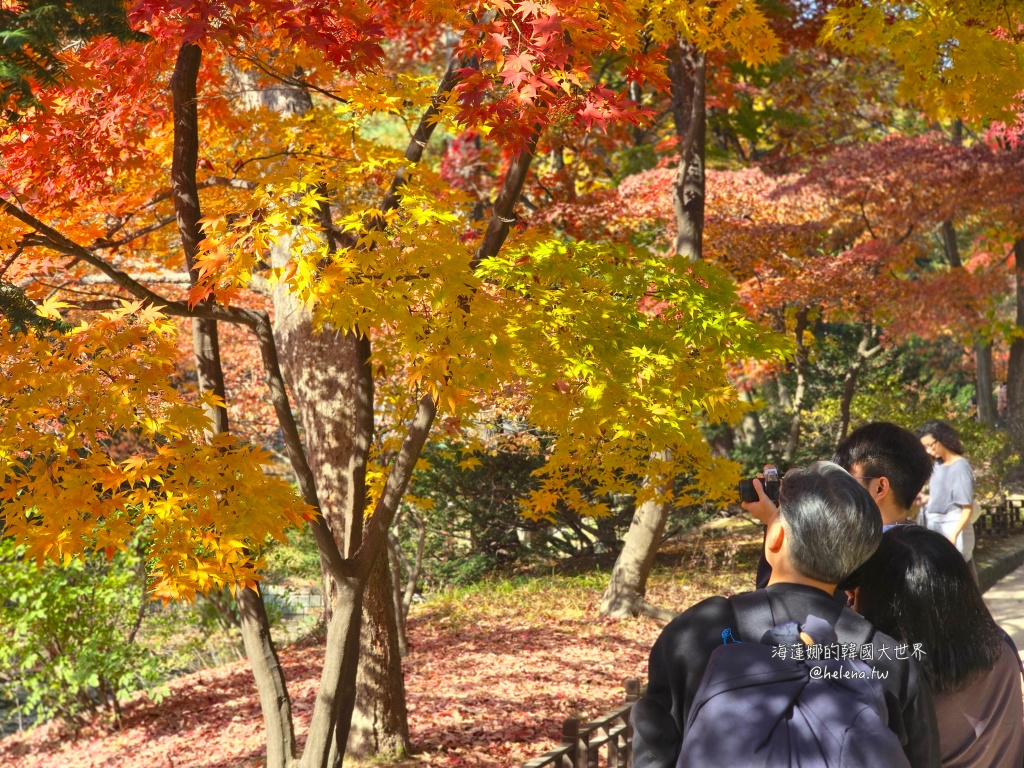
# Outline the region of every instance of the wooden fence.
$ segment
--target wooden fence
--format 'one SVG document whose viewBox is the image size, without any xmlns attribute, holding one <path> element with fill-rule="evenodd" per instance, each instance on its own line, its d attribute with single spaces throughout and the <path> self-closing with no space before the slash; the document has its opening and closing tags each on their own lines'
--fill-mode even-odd
<svg viewBox="0 0 1024 768">
<path fill-rule="evenodd" d="M 524 764 L 522 768 L 629 768 L 632 764 L 632 738 L 631 711 L 635 702 L 642 694 L 640 681 L 628 678 L 625 682 L 625 699 L 622 705 L 590 722 L 582 724 L 578 718 L 567 718 L 563 724 L 561 745 L 541 756 Z"/>
<path fill-rule="evenodd" d="M 985 535 L 1005 536 L 1015 533 L 1024 533 L 1024 496 L 1014 495 L 998 501 L 982 502 L 980 506 L 982 513 L 975 526 L 978 533 Z"/>
</svg>

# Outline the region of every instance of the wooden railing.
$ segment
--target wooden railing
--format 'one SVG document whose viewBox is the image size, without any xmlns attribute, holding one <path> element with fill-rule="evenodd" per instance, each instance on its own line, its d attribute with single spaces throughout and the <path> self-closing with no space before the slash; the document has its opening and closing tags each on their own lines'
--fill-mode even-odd
<svg viewBox="0 0 1024 768">
<path fill-rule="evenodd" d="M 982 512 L 981 516 L 975 525 L 977 532 L 983 534 L 1000 536 L 1015 533 L 1024 532 L 1024 496 L 1010 496 L 1003 500 L 987 502 L 982 502 L 980 505 Z"/>
<path fill-rule="evenodd" d="M 582 723 L 576 718 L 568 718 L 563 723 L 561 745 L 541 756 L 524 764 L 524 768 L 629 768 L 632 764 L 632 727 L 630 718 L 633 705 L 642 694 L 640 683 L 637 679 L 627 679 L 625 683 L 625 700 L 622 705 L 588 723 Z"/>
</svg>

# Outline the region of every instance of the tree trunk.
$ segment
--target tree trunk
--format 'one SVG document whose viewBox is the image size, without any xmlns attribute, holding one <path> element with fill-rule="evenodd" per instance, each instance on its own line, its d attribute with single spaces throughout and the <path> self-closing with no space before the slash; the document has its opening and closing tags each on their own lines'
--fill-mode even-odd
<svg viewBox="0 0 1024 768">
<path fill-rule="evenodd" d="M 706 137 L 705 82 L 705 57 L 691 44 L 680 42 L 669 55 L 668 74 L 672 84 L 672 106 L 677 135 L 680 142 L 680 156 L 673 188 L 673 202 L 677 229 L 675 241 L 675 252 L 694 260 L 702 259 L 702 239 L 704 224 L 705 190 L 705 141 Z"/>
<path fill-rule="evenodd" d="M 199 223 L 201 215 L 196 177 L 199 140 L 198 129 L 197 80 L 201 62 L 201 49 L 196 44 L 185 44 L 180 48 L 171 82 L 175 125 L 171 175 L 172 193 L 178 227 L 191 286 L 194 287 L 198 279 L 196 263 L 199 246 L 203 236 Z M 211 391 L 224 401 L 225 393 L 220 355 L 217 321 L 192 318 L 192 329 L 194 358 L 197 366 L 198 387 L 201 392 Z M 226 407 L 220 406 L 206 409 L 213 423 L 214 434 L 228 431 Z"/>
<path fill-rule="evenodd" d="M 321 513 L 343 557 L 352 557 L 361 542 L 365 507 L 365 471 L 373 430 L 373 380 L 369 366 L 370 344 L 366 337 L 325 328 L 315 330 L 310 314 L 281 286 L 274 293 L 275 315 L 274 334 L 283 372 L 293 395 L 302 430 L 302 440 L 316 486 Z M 366 742 L 408 743 L 408 726 L 405 720 L 404 684 L 376 693 L 383 701 L 360 699 L 355 703 L 358 721 L 374 723 L 381 730 Z M 291 85 L 262 90 L 251 73 L 236 72 L 247 106 L 269 108 L 286 115 L 302 115 L 313 105 L 307 91 Z M 368 638 L 360 653 L 360 665 L 379 666 L 381 661 L 371 657 L 382 645 L 376 638 L 392 639 L 385 626 L 377 626 L 381 613 L 372 611 L 358 622 Z M 321 561 L 325 624 L 330 628 L 338 604 L 344 595 L 328 561 Z M 276 267 L 284 266 L 290 258 L 291 241 L 284 241 L 271 249 L 271 264 Z M 374 718 L 374 711 L 382 706 L 395 716 L 385 719 Z M 385 658 L 400 659 L 396 638 Z M 358 593 L 373 602 L 377 587 Z M 339 760 L 337 745 L 331 745 L 331 765 Z M 329 227 L 329 210 L 323 205 L 321 216 Z"/>
<path fill-rule="evenodd" d="M 302 768 L 327 768 L 342 764 L 344 755 L 338 752 L 337 745 L 347 743 L 349 728 L 355 703 L 357 662 L 359 652 L 363 590 L 363 582 L 358 577 L 336 580 L 335 603 L 331 618 L 327 625 L 327 635 L 324 660 L 316 703 L 300 764 Z"/>
<path fill-rule="evenodd" d="M 808 325 L 808 308 L 803 308 L 797 314 L 794 332 L 796 344 L 794 359 L 794 366 L 797 379 L 796 386 L 792 399 L 792 415 L 790 425 L 790 433 L 783 454 L 783 460 L 787 462 L 791 461 L 798 447 L 802 423 L 802 407 L 806 389 L 806 377 L 808 361 L 807 349 L 804 344 L 804 334 Z"/>
<path fill-rule="evenodd" d="M 997 412 L 994 391 L 993 352 L 991 343 L 980 338 L 975 344 L 975 352 L 977 387 L 978 419 L 980 423 L 994 427 L 997 420 Z"/>
<path fill-rule="evenodd" d="M 358 758 L 379 755 L 397 759 L 408 754 L 411 749 L 408 732 L 404 684 L 391 570 L 388 566 L 388 553 L 385 547 L 378 556 L 365 589 L 363 604 L 363 618 L 360 643 L 360 662 L 356 685 L 356 704 L 352 717 L 346 754 Z"/>
<path fill-rule="evenodd" d="M 367 525 L 361 545 L 353 557 L 341 563 L 337 571 L 334 610 L 328 626 L 324 665 L 316 703 L 301 763 L 302 768 L 324 768 L 341 764 L 345 755 L 338 745 L 347 744 L 356 696 L 356 680 L 358 668 L 363 591 L 378 557 L 384 551 L 388 532 L 436 414 L 436 406 L 430 396 L 424 396 L 419 402 L 416 415 L 389 472 L 381 496 Z"/>
<path fill-rule="evenodd" d="M 652 500 L 643 503 L 635 510 L 632 522 L 624 541 L 623 548 L 615 562 L 608 587 L 603 595 L 600 610 L 601 614 L 615 618 L 626 618 L 644 614 L 667 622 L 675 615 L 671 612 L 655 608 L 646 602 L 645 597 L 647 580 L 663 537 L 671 507 L 668 503 Z"/>
<path fill-rule="evenodd" d="M 197 81 L 201 60 L 201 49 L 195 44 L 184 44 L 180 50 L 171 84 L 175 122 L 172 168 L 172 195 L 191 286 L 195 287 L 199 276 L 195 264 L 202 233 L 199 224 L 201 216 L 196 178 L 199 138 L 198 134 Z M 258 589 L 244 588 L 237 597 L 243 642 L 257 688 L 265 726 L 267 747 L 266 768 L 285 768 L 295 759 L 296 743 L 289 696 L 277 654 L 270 635 L 269 622 L 262 595 Z M 209 410 L 212 434 L 227 433 L 229 426 L 225 404 L 225 387 L 216 321 L 192 318 L 193 349 L 200 392 L 213 391 L 223 402 Z"/>
<path fill-rule="evenodd" d="M 262 594 L 258 589 L 246 588 L 238 591 L 237 600 L 241 622 L 241 632 L 246 653 L 257 687 L 266 730 L 266 743 L 267 751 L 265 764 L 266 768 L 282 768 L 290 764 L 296 753 L 295 733 L 292 724 L 290 700 L 279 659 L 270 634 L 269 622 Z"/>
<path fill-rule="evenodd" d="M 704 221 L 705 175 L 705 60 L 703 54 L 689 44 L 680 42 L 669 57 L 667 73 L 672 83 L 673 111 L 677 135 L 680 142 L 680 157 L 673 189 L 673 196 L 676 225 L 675 252 L 694 260 L 701 259 Z M 666 621 L 671 619 L 672 613 L 649 605 L 644 599 L 646 583 L 665 529 L 671 506 L 665 501 L 647 501 L 637 508 L 601 603 L 600 614 L 620 618 L 642 613 Z M 648 478 L 650 484 L 665 484 L 667 478 Z"/>
<path fill-rule="evenodd" d="M 393 593 L 392 597 L 395 611 L 399 652 L 402 657 L 408 656 L 409 651 L 408 640 L 406 630 L 406 616 L 403 612 L 403 598 L 401 566 L 402 557 L 398 538 L 392 534 L 389 538 L 387 549 L 392 576 Z"/>
<path fill-rule="evenodd" d="M 1015 449 L 1019 452 L 1024 452 L 1024 336 L 1013 339 L 1010 349 L 1007 378 L 1007 404 L 1005 422 Z M 1018 330 L 1024 330 L 1024 238 L 1020 238 L 1014 244 L 1016 303 L 1016 324 Z"/>
<path fill-rule="evenodd" d="M 313 329 L 311 317 L 280 290 L 275 296 L 276 317 L 275 334 L 303 428 L 303 440 L 314 475 L 323 514 L 343 555 L 351 558 L 362 540 L 362 524 L 365 507 L 365 470 L 372 432 L 373 383 L 369 365 L 369 341 L 355 334 Z M 383 747 L 386 755 L 409 750 L 408 731 L 400 652 L 394 622 L 390 571 L 385 568 L 382 575 L 377 567 L 363 594 L 358 692 L 353 715 L 356 754 L 363 757 L 372 755 L 377 744 Z M 329 627 L 342 595 L 340 582 L 331 575 L 328 564 L 323 564 L 324 621 Z M 379 671 L 394 669 L 394 675 L 382 676 Z"/>
<path fill-rule="evenodd" d="M 389 535 L 388 545 L 389 561 L 392 573 L 393 593 L 398 634 L 398 646 L 402 657 L 408 655 L 409 649 L 406 628 L 408 615 L 415 593 L 421 571 L 426 538 L 426 526 L 421 518 L 406 508 L 396 517 L 394 532 Z M 417 531 L 416 554 L 411 562 L 403 554 L 397 533 L 399 521 L 402 517 L 413 522 Z M 402 574 L 403 568 L 406 574 L 404 580 Z"/>
<path fill-rule="evenodd" d="M 983 424 L 994 426 L 996 422 L 996 407 L 994 395 L 993 365 L 991 343 L 979 338 L 974 344 L 976 367 L 976 396 L 978 419 Z M 962 269 L 962 262 L 953 221 L 947 220 L 942 223 L 942 238 L 945 252 L 951 269 Z M 955 126 L 960 125 L 960 121 L 956 121 Z"/>
<path fill-rule="evenodd" d="M 744 413 L 739 428 L 740 441 L 745 447 L 750 448 L 764 443 L 764 431 L 758 413 L 753 409 Z M 753 392 L 748 389 L 741 389 L 739 393 L 740 400 L 753 405 Z"/>
<path fill-rule="evenodd" d="M 881 350 L 881 344 L 871 345 L 875 337 L 875 329 L 872 323 L 864 323 L 862 337 L 858 345 L 854 360 L 848 368 L 844 381 L 844 388 L 840 403 L 840 422 L 836 435 L 836 443 L 841 442 L 846 436 L 850 425 L 852 400 L 854 396 L 856 385 L 863 370 L 869 359 Z"/>
</svg>

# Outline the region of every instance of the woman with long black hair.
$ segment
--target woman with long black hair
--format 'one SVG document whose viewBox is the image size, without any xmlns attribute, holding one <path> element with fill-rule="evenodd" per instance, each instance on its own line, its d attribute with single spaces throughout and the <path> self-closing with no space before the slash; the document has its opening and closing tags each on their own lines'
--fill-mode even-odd
<svg viewBox="0 0 1024 768">
<path fill-rule="evenodd" d="M 882 542 L 872 557 L 859 570 L 854 607 L 880 631 L 907 645 L 904 652 L 916 655 L 934 694 L 943 768 L 995 768 L 1005 766 L 1020 767 L 1024 761 L 1024 717 L 1020 660 L 1011 641 L 995 623 L 962 556 L 945 536 L 918 525 L 896 526 L 883 534 Z"/>
<path fill-rule="evenodd" d="M 924 509 L 922 524 L 931 530 L 939 532 L 953 543 L 974 571 L 973 554 L 975 544 L 974 517 L 974 477 L 972 469 L 964 456 L 964 449 L 956 431 L 946 422 L 935 420 L 926 423 L 917 431 L 923 446 L 935 461 L 928 488 L 928 499 Z"/>
</svg>

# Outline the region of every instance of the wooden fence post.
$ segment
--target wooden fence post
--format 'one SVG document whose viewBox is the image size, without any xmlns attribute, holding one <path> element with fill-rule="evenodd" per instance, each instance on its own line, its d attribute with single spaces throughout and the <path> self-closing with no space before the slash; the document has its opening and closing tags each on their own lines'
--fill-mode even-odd
<svg viewBox="0 0 1024 768">
<path fill-rule="evenodd" d="M 632 706 L 625 716 L 625 728 L 623 738 L 623 746 L 621 764 L 626 768 L 632 768 L 633 762 L 633 756 L 632 743 L 633 739 Z M 631 678 L 624 681 L 625 695 L 625 703 L 630 704 L 634 703 L 639 699 L 641 687 L 639 679 Z"/>
<path fill-rule="evenodd" d="M 625 696 L 625 703 L 635 702 L 639 698 L 640 690 L 640 680 L 633 678 L 624 680 Z"/>
<path fill-rule="evenodd" d="M 578 758 L 579 730 L 580 722 L 578 718 L 568 718 L 563 722 L 562 735 L 562 744 L 566 746 L 571 746 L 563 759 L 562 768 L 578 768 Z"/>
</svg>

